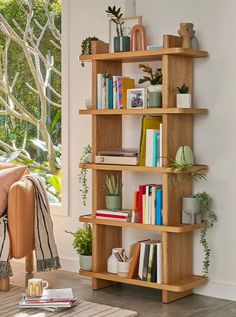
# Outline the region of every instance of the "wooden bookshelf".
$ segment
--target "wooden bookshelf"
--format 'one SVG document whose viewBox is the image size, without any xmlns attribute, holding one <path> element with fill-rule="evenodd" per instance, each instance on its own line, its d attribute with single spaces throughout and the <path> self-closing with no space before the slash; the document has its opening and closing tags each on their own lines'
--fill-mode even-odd
<svg viewBox="0 0 236 317">
<path fill-rule="evenodd" d="M 143 115 L 141 116 L 146 115 L 161 116 L 165 114 L 174 114 L 178 115 L 185 114 L 192 114 L 190 115 L 199 114 L 206 114 L 208 113 L 208 109 L 204 108 L 157 108 L 150 109 L 152 108 L 148 108 L 146 109 L 125 109 L 119 110 L 121 109 L 101 110 L 94 109 L 90 110 L 82 109 L 79 110 L 79 114 L 84 115 Z"/>
<path fill-rule="evenodd" d="M 111 220 L 97 219 L 90 214 L 91 215 L 84 215 L 79 217 L 79 221 L 85 223 L 99 224 L 102 225 L 119 227 L 126 228 L 131 228 L 135 229 L 142 230 L 156 231 L 161 233 L 163 232 L 180 233 L 189 232 L 193 231 L 202 227 L 202 224 L 186 225 L 181 224 L 178 226 L 168 226 L 160 225 L 162 226 L 156 225 L 144 224 L 127 222 L 113 221 Z"/>
<path fill-rule="evenodd" d="M 119 283 L 123 283 L 128 284 L 135 285 L 163 290 L 174 292 L 186 292 L 207 282 L 207 279 L 201 276 L 193 275 L 185 279 L 174 282 L 176 283 L 170 284 L 161 284 L 150 282 L 144 281 L 137 279 L 122 278 L 116 275 L 106 272 L 96 272 L 98 273 L 93 272 L 80 270 L 80 275 L 90 277 L 97 278 L 103 280 L 107 280 Z"/>
<path fill-rule="evenodd" d="M 184 176 L 178 183 L 172 181 L 174 177 L 178 177 L 177 173 L 172 173 L 167 159 L 163 159 L 163 167 L 152 168 L 139 166 L 88 164 L 81 165 L 81 167 L 92 170 L 92 215 L 81 216 L 80 221 L 93 224 L 93 272 L 80 271 L 80 275 L 92 277 L 92 289 L 98 289 L 106 287 L 118 282 L 154 288 L 162 290 L 162 302 L 168 303 L 191 294 L 193 288 L 204 284 L 207 280 L 202 277 L 193 275 L 193 230 L 199 229 L 202 225 L 181 225 L 181 197 L 192 195 L 192 180 Z M 207 108 L 176 109 L 176 87 L 184 83 L 189 87 L 190 94 L 192 91 L 193 69 L 193 58 L 201 58 L 209 56 L 207 52 L 203 51 L 180 48 L 180 37 L 165 35 L 163 40 L 165 48 L 155 51 L 143 51 L 93 55 L 89 56 L 80 56 L 80 61 L 87 61 L 92 63 L 92 110 L 80 110 L 80 115 L 92 115 L 92 139 L 93 159 L 98 152 L 107 148 L 122 148 L 122 115 L 145 115 L 162 116 L 163 131 L 162 150 L 164 158 L 174 158 L 177 150 L 182 145 L 193 146 L 193 114 L 207 114 Z M 125 223 L 95 219 L 96 210 L 105 208 L 105 193 L 103 187 L 106 175 L 115 174 L 121 179 L 123 172 L 142 172 L 161 173 L 163 189 L 163 226 Z M 97 74 L 101 73 L 122 76 L 123 63 L 132 62 L 158 61 L 162 61 L 163 84 L 162 99 L 162 108 L 155 109 L 121 110 L 96 110 L 97 98 Z M 122 228 L 132 228 L 138 230 L 149 230 L 153 232 L 161 233 L 163 248 L 163 284 L 151 283 L 134 279 L 120 278 L 116 275 L 107 273 L 107 260 L 111 254 L 112 248 L 122 246 Z M 207 168 L 206 164 L 191 167 L 193 170 Z"/>
</svg>

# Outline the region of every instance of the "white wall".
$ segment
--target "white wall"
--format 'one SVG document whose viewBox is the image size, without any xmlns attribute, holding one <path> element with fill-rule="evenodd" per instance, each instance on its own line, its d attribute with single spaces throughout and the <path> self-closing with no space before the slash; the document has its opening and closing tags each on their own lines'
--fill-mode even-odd
<svg viewBox="0 0 236 317">
<path fill-rule="evenodd" d="M 136 0 L 137 15 L 143 15 L 143 22 L 146 27 L 150 44 L 161 43 L 163 33 L 177 34 L 179 22 L 193 22 L 200 42 L 201 48 L 209 51 L 210 55 L 208 59 L 194 61 L 194 104 L 199 107 L 208 107 L 210 115 L 196 118 L 194 126 L 194 151 L 198 162 L 208 164 L 210 168 L 207 183 L 195 184 L 195 192 L 206 190 L 214 197 L 216 210 L 219 220 L 217 226 L 208 236 L 212 251 L 210 275 L 210 283 L 195 291 L 203 294 L 236 300 L 236 280 L 235 267 L 236 259 L 235 244 L 236 232 L 235 228 L 236 218 L 236 213 L 234 209 L 236 202 L 235 190 L 232 183 L 235 172 L 236 150 L 230 139 L 233 141 L 236 134 L 235 127 L 236 108 L 234 104 L 236 97 L 236 78 L 235 74 L 236 64 L 235 52 L 236 48 L 236 24 L 235 20 L 236 2 L 231 0 L 222 1 L 218 0 L 177 0 Z M 74 230 L 79 226 L 78 219 L 79 215 L 91 211 L 91 195 L 86 209 L 81 204 L 78 181 L 78 164 L 83 146 L 91 142 L 91 122 L 89 117 L 83 116 L 78 116 L 78 109 L 84 107 L 84 98 L 91 94 L 91 69 L 89 64 L 83 69 L 77 61 L 80 50 L 80 43 L 86 36 L 95 35 L 104 40 L 108 41 L 108 24 L 105 12 L 106 7 L 112 4 L 119 5 L 120 1 L 94 0 L 65 0 L 70 6 L 70 15 L 69 19 L 70 27 L 70 84 L 69 91 L 70 95 L 69 108 L 69 186 L 70 216 L 65 218 L 61 217 L 54 217 L 54 223 L 59 250 L 65 269 L 77 270 L 77 257 L 70 245 L 72 240 L 70 236 L 64 233 L 65 228 Z M 125 145 L 134 145 L 138 143 L 137 119 L 129 118 L 127 124 L 129 137 L 124 138 Z M 197 232 L 194 243 L 194 273 L 201 274 L 202 260 L 202 253 Z M 132 191 L 138 183 L 144 181 L 147 176 L 133 174 L 132 178 L 127 174 L 125 183 L 129 185 Z M 148 233 L 140 233 L 129 230 L 125 234 L 130 242 L 143 235 L 147 237 Z M 138 74 L 136 65 L 130 65 L 124 70 L 128 73 Z M 127 205 L 131 202 L 127 200 Z"/>
</svg>

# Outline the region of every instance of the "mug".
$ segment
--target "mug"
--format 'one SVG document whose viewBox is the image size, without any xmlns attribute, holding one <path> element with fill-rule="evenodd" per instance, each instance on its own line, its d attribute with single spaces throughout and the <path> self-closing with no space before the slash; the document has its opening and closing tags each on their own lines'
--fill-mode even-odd
<svg viewBox="0 0 236 317">
<path fill-rule="evenodd" d="M 48 288 L 49 285 L 48 282 L 39 278 L 33 278 L 28 280 L 28 295 L 31 296 L 35 297 L 36 296 L 42 296 L 42 294 L 43 290 Z"/>
</svg>

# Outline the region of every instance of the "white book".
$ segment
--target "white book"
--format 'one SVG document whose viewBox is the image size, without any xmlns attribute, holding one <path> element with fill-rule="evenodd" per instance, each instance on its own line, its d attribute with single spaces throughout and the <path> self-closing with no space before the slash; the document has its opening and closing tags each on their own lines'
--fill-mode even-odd
<svg viewBox="0 0 236 317">
<path fill-rule="evenodd" d="M 162 243 L 163 242 L 159 241 L 157 243 L 157 283 L 160 284 L 162 283 Z"/>
<path fill-rule="evenodd" d="M 103 74 L 97 74 L 97 109 L 101 110 L 102 108 L 102 78 Z"/>
<path fill-rule="evenodd" d="M 146 132 L 146 150 L 145 165 L 148 167 L 152 167 L 154 166 L 153 162 L 154 144 L 154 133 L 158 131 L 159 130 L 151 129 L 147 129 Z"/>
<path fill-rule="evenodd" d="M 145 244 L 146 244 L 145 242 L 141 242 L 140 251 L 139 264 L 138 275 L 141 280 L 142 280 L 143 274 L 144 257 L 145 253 Z"/>
<path fill-rule="evenodd" d="M 163 155 L 162 148 L 162 141 L 163 129 L 163 125 L 161 122 L 160 127 L 160 147 L 159 151 L 160 155 L 159 162 L 159 166 L 161 167 L 163 166 L 163 162 L 162 155 Z"/>
<path fill-rule="evenodd" d="M 105 100 L 106 98 L 105 108 L 108 109 L 109 99 L 109 78 L 106 78 L 106 87 Z"/>
<path fill-rule="evenodd" d="M 106 79 L 105 74 L 102 74 L 102 109 L 106 109 Z"/>
<path fill-rule="evenodd" d="M 113 76 L 113 109 L 117 109 L 118 107 L 117 91 L 117 76 Z"/>
<path fill-rule="evenodd" d="M 145 224 L 149 224 L 149 186 L 146 186 L 145 199 Z"/>
<path fill-rule="evenodd" d="M 152 195 L 149 195 L 149 205 L 148 218 L 149 216 L 148 220 L 148 224 L 152 224 Z M 152 187 L 149 189 L 152 190 Z"/>
<path fill-rule="evenodd" d="M 151 220 L 150 224 L 155 225 L 155 219 L 156 209 L 155 211 L 156 207 L 155 209 L 156 197 L 156 187 L 154 186 L 152 186 L 151 193 Z"/>
<path fill-rule="evenodd" d="M 134 166 L 138 164 L 138 158 L 136 157 L 131 157 L 113 156 L 107 156 L 97 155 L 99 156 L 95 156 L 95 163 L 100 164 L 104 164 L 121 165 L 134 165 Z"/>
</svg>

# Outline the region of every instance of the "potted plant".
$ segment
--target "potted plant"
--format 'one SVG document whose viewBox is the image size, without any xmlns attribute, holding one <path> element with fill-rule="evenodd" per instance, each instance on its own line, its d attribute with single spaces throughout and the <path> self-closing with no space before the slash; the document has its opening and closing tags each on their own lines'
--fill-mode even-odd
<svg viewBox="0 0 236 317">
<path fill-rule="evenodd" d="M 121 8 L 116 9 L 116 6 L 113 6 L 113 8 L 109 6 L 106 12 L 108 15 L 108 17 L 111 17 L 111 21 L 116 24 L 116 30 L 117 36 L 114 37 L 114 52 L 121 52 L 130 51 L 130 37 L 128 36 L 124 36 L 123 26 L 124 22 L 122 19 L 123 13 L 121 13 Z"/>
<path fill-rule="evenodd" d="M 80 190 L 82 197 L 83 205 L 86 206 L 87 200 L 87 195 L 89 187 L 88 188 L 87 179 L 87 175 L 88 169 L 82 167 L 79 173 L 79 182 L 81 186 Z M 83 148 L 83 150 L 82 155 L 80 159 L 80 162 L 81 164 L 92 163 L 92 149 L 90 145 L 88 145 Z"/>
<path fill-rule="evenodd" d="M 75 232 L 71 232 L 67 231 L 66 232 L 71 234 L 75 237 L 74 238 L 72 245 L 79 256 L 80 262 L 80 267 L 82 270 L 91 271 L 92 269 L 92 229 L 90 224 L 84 224 L 83 227 Z"/>
<path fill-rule="evenodd" d="M 106 196 L 106 209 L 111 210 L 117 211 L 122 209 L 122 185 L 118 177 L 118 175 L 116 179 L 113 174 L 109 176 L 107 174 L 106 179 L 105 190 L 107 195 Z"/>
<path fill-rule="evenodd" d="M 177 108 L 191 108 L 191 94 L 187 93 L 189 92 L 189 87 L 184 84 L 180 87 L 177 87 L 177 89 L 179 93 L 177 93 Z"/>
<path fill-rule="evenodd" d="M 97 41 L 100 40 L 96 37 L 95 36 L 91 37 L 88 37 L 83 40 L 81 44 L 81 55 L 91 55 L 92 53 L 92 45 L 93 41 Z M 83 66 L 84 68 L 85 64 L 83 61 L 81 64 L 82 68 Z"/>
<path fill-rule="evenodd" d="M 145 76 L 139 80 L 139 84 L 142 84 L 146 82 L 150 82 L 150 84 L 147 88 L 148 92 L 148 107 L 162 107 L 162 73 L 160 68 L 158 68 L 154 71 L 148 64 L 139 64 L 139 68 L 143 70 L 145 73 L 149 74 L 149 76 Z"/>
</svg>

